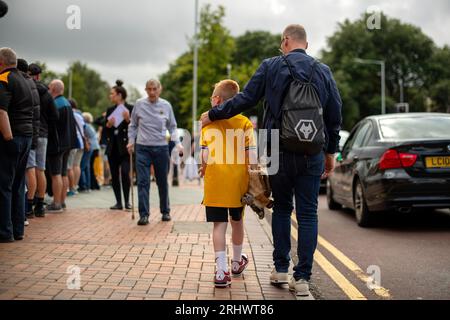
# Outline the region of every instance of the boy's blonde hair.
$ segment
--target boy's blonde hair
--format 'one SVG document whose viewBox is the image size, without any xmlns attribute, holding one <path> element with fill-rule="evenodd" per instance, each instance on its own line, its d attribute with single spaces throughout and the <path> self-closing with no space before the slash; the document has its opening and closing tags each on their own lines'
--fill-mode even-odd
<svg viewBox="0 0 450 320">
<path fill-rule="evenodd" d="M 240 88 L 237 82 L 233 80 L 227 79 L 228 80 L 223 80 L 215 84 L 214 90 L 214 94 L 220 97 L 225 101 L 230 99 L 234 97 L 235 95 L 239 93 L 240 89 Z"/>
</svg>

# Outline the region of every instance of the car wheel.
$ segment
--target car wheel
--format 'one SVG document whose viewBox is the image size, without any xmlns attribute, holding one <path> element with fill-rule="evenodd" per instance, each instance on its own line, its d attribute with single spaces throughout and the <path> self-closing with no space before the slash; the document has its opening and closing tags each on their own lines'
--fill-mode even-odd
<svg viewBox="0 0 450 320">
<path fill-rule="evenodd" d="M 354 205 L 355 213 L 357 224 L 361 227 L 370 227 L 372 224 L 372 215 L 368 209 L 365 199 L 365 198 L 362 186 L 360 181 L 358 180 L 357 180 L 355 189 L 354 194 Z"/>
<path fill-rule="evenodd" d="M 333 198 L 333 191 L 332 189 L 330 180 L 328 179 L 326 183 L 326 188 L 327 202 L 329 210 L 340 210 L 342 207 L 342 205 L 336 202 Z"/>
</svg>

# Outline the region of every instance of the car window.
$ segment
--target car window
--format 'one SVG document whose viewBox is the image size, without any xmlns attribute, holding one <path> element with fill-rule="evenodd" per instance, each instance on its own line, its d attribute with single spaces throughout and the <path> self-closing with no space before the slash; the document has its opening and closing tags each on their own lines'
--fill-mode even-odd
<svg viewBox="0 0 450 320">
<path fill-rule="evenodd" d="M 360 125 L 353 130 L 352 131 L 343 147 L 342 154 L 344 157 L 348 154 L 352 147 L 358 132 Z"/>
<path fill-rule="evenodd" d="M 339 150 L 342 151 L 345 144 L 349 137 L 350 133 L 342 130 L 339 134 L 340 136 L 339 146 Z"/>
<path fill-rule="evenodd" d="M 353 149 L 355 148 L 359 148 L 363 146 L 363 142 L 366 135 L 368 131 L 371 127 L 371 123 L 369 122 L 365 122 L 358 131 L 356 135 L 356 137 L 352 147 Z"/>
<path fill-rule="evenodd" d="M 446 139 L 450 138 L 450 117 L 446 116 L 420 116 L 422 117 L 414 116 L 416 117 L 400 118 L 391 118 L 379 120 L 382 136 L 386 139 L 404 140 L 413 139 Z"/>
<path fill-rule="evenodd" d="M 374 131 L 373 126 L 371 122 L 369 122 L 369 126 L 365 136 L 365 138 L 361 146 L 364 147 L 370 145 L 374 140 Z"/>
</svg>

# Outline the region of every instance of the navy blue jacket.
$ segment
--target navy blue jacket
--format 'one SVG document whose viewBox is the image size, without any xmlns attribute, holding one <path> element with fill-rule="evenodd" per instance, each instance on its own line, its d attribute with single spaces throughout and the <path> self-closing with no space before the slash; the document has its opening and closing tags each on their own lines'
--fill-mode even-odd
<svg viewBox="0 0 450 320">
<path fill-rule="evenodd" d="M 255 106 L 264 97 L 271 112 L 277 120 L 281 115 L 281 107 L 285 96 L 292 80 L 287 66 L 280 55 L 269 59 L 264 60 L 241 93 L 219 106 L 214 108 L 209 111 L 209 117 L 212 121 L 223 119 L 228 119 L 242 112 Z M 332 154 L 337 152 L 340 138 L 339 133 L 341 128 L 342 118 L 341 114 L 342 104 L 341 98 L 335 82 L 329 67 L 324 64 L 320 63 L 316 67 L 312 79 L 312 83 L 318 93 L 323 109 L 323 116 L 325 127 L 326 140 L 327 142 L 324 148 L 327 153 Z M 287 54 L 286 57 L 293 68 L 296 77 L 307 82 L 311 74 L 314 61 L 312 57 L 308 56 L 304 50 L 300 49 L 296 49 Z M 265 129 L 272 129 L 268 123 Z"/>
</svg>

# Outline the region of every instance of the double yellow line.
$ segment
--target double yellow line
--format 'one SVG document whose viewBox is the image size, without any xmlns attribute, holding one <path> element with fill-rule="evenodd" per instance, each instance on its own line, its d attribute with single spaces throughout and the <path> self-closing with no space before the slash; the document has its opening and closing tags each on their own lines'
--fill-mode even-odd
<svg viewBox="0 0 450 320">
<path fill-rule="evenodd" d="M 316 250 L 314 258 L 316 262 L 328 275 L 345 294 L 352 300 L 368 300 L 344 275 L 318 250 Z M 370 279 L 359 266 L 346 256 L 338 249 L 329 242 L 319 235 L 318 238 L 318 243 L 331 253 L 335 257 L 347 268 L 351 271 L 362 281 L 366 284 L 370 282 Z M 388 290 L 380 286 L 379 286 L 372 290 L 377 295 L 384 299 L 388 299 L 391 297 Z M 297 228 L 294 226 L 291 230 L 291 235 L 296 241 L 298 240 L 297 233 Z M 294 212 L 293 217 L 296 226 L 299 225 Z"/>
</svg>

